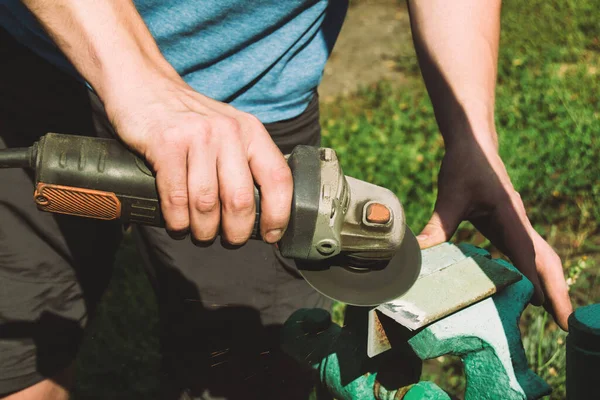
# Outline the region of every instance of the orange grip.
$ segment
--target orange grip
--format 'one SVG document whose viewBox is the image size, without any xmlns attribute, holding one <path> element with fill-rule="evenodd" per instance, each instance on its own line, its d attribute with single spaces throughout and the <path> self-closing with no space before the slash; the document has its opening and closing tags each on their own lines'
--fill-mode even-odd
<svg viewBox="0 0 600 400">
<path fill-rule="evenodd" d="M 107 220 L 119 219 L 121 212 L 121 202 L 114 193 L 82 188 L 57 185 L 52 184 L 38 183 L 34 195 L 35 202 L 40 210 L 55 213 L 67 214 L 76 216 Z"/>
</svg>

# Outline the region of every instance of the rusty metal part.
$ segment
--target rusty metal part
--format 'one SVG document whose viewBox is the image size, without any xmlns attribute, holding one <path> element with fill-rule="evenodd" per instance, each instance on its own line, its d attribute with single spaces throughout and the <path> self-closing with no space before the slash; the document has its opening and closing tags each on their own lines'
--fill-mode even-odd
<svg viewBox="0 0 600 400">
<path fill-rule="evenodd" d="M 391 345 L 388 337 L 380 320 L 378 313 L 374 310 L 369 313 L 368 322 L 368 326 L 367 353 L 369 357 L 374 357 L 374 356 L 385 352 L 391 349 Z"/>
<path fill-rule="evenodd" d="M 383 388 L 380 382 L 376 380 L 373 387 L 374 392 L 374 396 L 376 400 L 382 400 L 384 399 L 389 400 L 388 392 Z M 412 388 L 415 384 L 410 384 L 394 390 L 394 396 L 392 400 L 402 400 L 405 396 Z"/>
<path fill-rule="evenodd" d="M 408 392 L 413 388 L 414 384 L 411 384 L 397 389 L 396 394 L 394 398 L 394 400 L 399 400 L 403 399 Z"/>
</svg>

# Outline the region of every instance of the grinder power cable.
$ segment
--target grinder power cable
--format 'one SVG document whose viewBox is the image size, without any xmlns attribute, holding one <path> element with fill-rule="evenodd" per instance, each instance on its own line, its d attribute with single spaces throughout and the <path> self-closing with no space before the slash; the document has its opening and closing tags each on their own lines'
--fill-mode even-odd
<svg viewBox="0 0 600 400">
<path fill-rule="evenodd" d="M 341 302 L 358 306 L 376 306 L 402 296 L 416 282 L 421 266 L 421 253 L 415 237 L 406 225 L 404 211 L 398 198 L 387 189 L 344 175 L 334 149 L 299 145 L 286 157 L 293 176 L 293 196 L 290 220 L 284 235 L 277 245 L 282 256 L 294 260 L 299 272 L 310 285 L 326 296 Z M 41 211 L 107 220 L 119 219 L 125 222 L 164 227 L 154 175 L 144 162 L 117 140 L 82 136 L 48 133 L 30 147 L 0 150 L 0 168 L 28 168 L 35 171 L 33 200 Z M 260 191 L 255 187 L 256 216 L 251 239 L 260 239 Z"/>
</svg>

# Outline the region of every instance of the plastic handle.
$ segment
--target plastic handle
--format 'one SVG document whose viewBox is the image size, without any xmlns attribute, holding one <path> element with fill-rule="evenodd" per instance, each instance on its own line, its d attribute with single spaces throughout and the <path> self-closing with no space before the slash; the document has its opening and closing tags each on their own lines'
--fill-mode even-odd
<svg viewBox="0 0 600 400">
<path fill-rule="evenodd" d="M 124 222 L 163 227 L 164 219 L 161 213 L 155 178 L 142 159 L 131 152 L 116 140 L 72 135 L 49 133 L 38 142 L 35 166 L 36 170 L 36 190 L 34 198 L 39 209 L 45 211 L 98 219 L 119 219 Z M 255 186 L 256 217 L 251 238 L 260 240 L 260 194 Z"/>
</svg>

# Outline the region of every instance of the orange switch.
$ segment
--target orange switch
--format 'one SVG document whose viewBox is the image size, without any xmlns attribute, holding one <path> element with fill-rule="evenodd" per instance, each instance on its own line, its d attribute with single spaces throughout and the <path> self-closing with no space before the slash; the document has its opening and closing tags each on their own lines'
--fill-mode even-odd
<svg viewBox="0 0 600 400">
<path fill-rule="evenodd" d="M 371 223 L 380 224 L 385 224 L 389 222 L 391 217 L 391 214 L 388 208 L 384 205 L 380 203 L 373 203 L 368 206 L 366 213 L 366 218 L 367 222 Z"/>
</svg>

